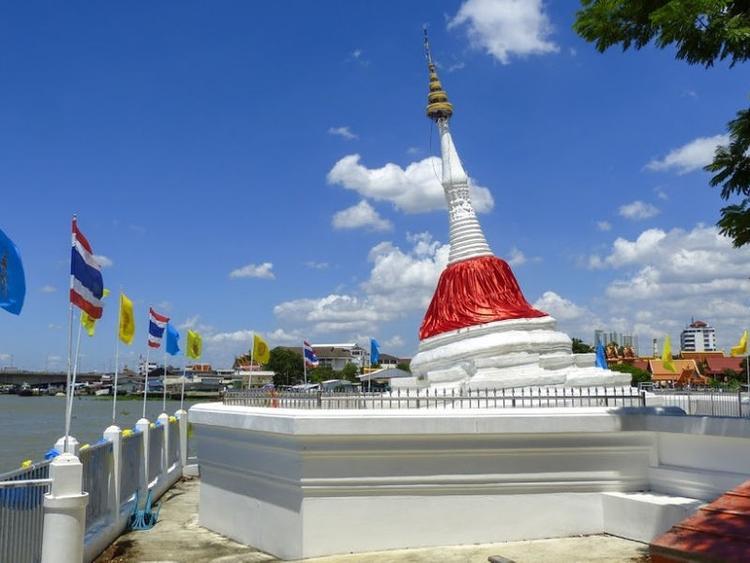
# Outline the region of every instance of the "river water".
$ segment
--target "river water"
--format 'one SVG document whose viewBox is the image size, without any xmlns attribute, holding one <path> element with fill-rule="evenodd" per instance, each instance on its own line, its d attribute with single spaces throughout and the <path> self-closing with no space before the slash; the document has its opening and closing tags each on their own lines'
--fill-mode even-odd
<svg viewBox="0 0 750 563">
<path fill-rule="evenodd" d="M 46 396 L 24 397 L 16 395 L 0 395 L 0 473 L 18 468 L 23 460 L 41 461 L 44 455 L 64 433 L 65 401 L 64 397 L 52 397 Z M 111 425 L 112 413 L 112 397 L 75 397 L 71 425 L 71 435 L 75 436 L 81 444 L 94 442 L 101 438 L 105 428 Z M 142 400 L 118 400 L 117 409 L 117 424 L 122 428 L 132 428 L 142 414 Z M 162 411 L 162 400 L 147 400 L 146 417 L 153 422 Z M 168 400 L 166 412 L 172 416 L 180 405 L 179 401 Z M 199 401 L 190 401 L 186 400 L 184 406 L 186 410 Z"/>
</svg>

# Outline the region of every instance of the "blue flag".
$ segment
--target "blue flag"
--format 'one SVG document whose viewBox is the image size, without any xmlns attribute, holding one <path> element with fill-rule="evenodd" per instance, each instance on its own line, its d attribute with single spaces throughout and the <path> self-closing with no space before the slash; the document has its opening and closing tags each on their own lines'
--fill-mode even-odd
<svg viewBox="0 0 750 563">
<path fill-rule="evenodd" d="M 595 366 L 605 369 L 608 369 L 608 366 L 605 354 L 605 349 L 603 343 L 599 342 L 596 348 L 596 361 Z"/>
<path fill-rule="evenodd" d="M 371 339 L 371 343 L 370 360 L 371 364 L 379 364 L 380 354 L 379 343 L 375 339 Z"/>
<path fill-rule="evenodd" d="M 24 301 L 26 289 L 24 271 L 21 259 L 18 250 L 12 241 L 0 229 L 0 307 L 15 315 L 20 314 Z"/>
<path fill-rule="evenodd" d="M 166 342 L 165 349 L 167 353 L 174 356 L 180 352 L 179 344 L 178 343 L 180 336 L 178 332 L 171 324 L 172 323 L 167 323 L 166 328 Z"/>
</svg>

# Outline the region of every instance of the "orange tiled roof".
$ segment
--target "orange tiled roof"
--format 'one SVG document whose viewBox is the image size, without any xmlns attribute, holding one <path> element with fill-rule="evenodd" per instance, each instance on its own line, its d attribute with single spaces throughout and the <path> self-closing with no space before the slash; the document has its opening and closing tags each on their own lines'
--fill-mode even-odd
<svg viewBox="0 0 750 563">
<path fill-rule="evenodd" d="M 652 359 L 648 361 L 649 366 L 648 370 L 652 373 L 652 378 L 661 379 L 677 379 L 685 369 L 693 371 L 696 373 L 700 374 L 696 361 L 692 359 L 674 359 L 673 363 L 676 371 L 672 371 L 665 368 L 661 359 Z"/>
</svg>

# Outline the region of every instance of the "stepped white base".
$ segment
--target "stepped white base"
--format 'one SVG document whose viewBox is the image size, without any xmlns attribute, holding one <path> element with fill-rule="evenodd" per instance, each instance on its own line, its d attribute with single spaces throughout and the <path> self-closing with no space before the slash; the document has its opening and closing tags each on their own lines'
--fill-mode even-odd
<svg viewBox="0 0 750 563">
<path fill-rule="evenodd" d="M 472 389 L 550 386 L 581 387 L 604 386 L 624 386 L 630 384 L 630 375 L 595 367 L 595 354 L 572 354 L 571 339 L 564 333 L 556 330 L 556 320 L 549 316 L 530 319 L 515 319 L 478 325 L 440 334 L 420 342 L 418 354 L 411 361 L 411 371 L 416 377 L 393 381 L 394 387 L 460 387 Z"/>
</svg>

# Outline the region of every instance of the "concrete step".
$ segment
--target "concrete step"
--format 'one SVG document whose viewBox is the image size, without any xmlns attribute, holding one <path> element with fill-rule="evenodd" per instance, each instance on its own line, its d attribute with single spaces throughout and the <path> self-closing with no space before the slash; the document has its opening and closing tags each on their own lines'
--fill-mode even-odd
<svg viewBox="0 0 750 563">
<path fill-rule="evenodd" d="M 648 543 L 694 512 L 702 505 L 703 501 L 692 498 L 674 496 L 653 492 L 637 492 L 633 493 L 619 492 L 602 493 L 604 533 Z"/>
<path fill-rule="evenodd" d="M 650 546 L 652 561 L 659 563 L 682 561 L 723 561 L 730 562 L 750 561 L 750 480 L 723 495 L 715 501 L 699 509 L 697 513 L 676 524 L 667 532 L 652 542 Z"/>
</svg>

